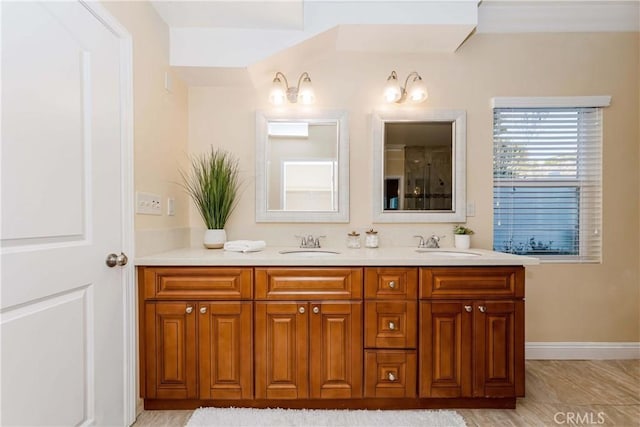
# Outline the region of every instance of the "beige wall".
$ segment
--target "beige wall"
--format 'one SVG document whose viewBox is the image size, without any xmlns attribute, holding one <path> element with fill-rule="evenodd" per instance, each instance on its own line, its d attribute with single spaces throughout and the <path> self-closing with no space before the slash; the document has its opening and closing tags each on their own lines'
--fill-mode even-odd
<svg viewBox="0 0 640 427">
<path fill-rule="evenodd" d="M 453 108 L 467 110 L 467 199 L 475 202 L 477 215 L 468 219 L 469 226 L 476 230 L 473 247 L 492 248 L 492 113 L 490 101 L 493 96 L 537 96 L 612 95 L 612 105 L 604 111 L 604 191 L 603 264 L 545 264 L 527 269 L 527 341 L 640 341 L 640 299 L 639 196 L 640 192 L 639 65 L 640 38 L 638 33 L 567 34 L 475 34 L 454 54 L 411 55 L 335 52 L 330 46 L 322 55 L 304 56 L 304 48 L 297 47 L 291 55 L 281 54 L 251 70 L 258 87 L 213 87 L 189 89 L 189 152 L 203 152 L 211 144 L 231 150 L 239 156 L 245 184 L 240 204 L 227 225 L 228 238 L 265 238 L 270 245 L 294 245 L 296 241 L 293 236 L 304 231 L 326 234 L 329 245 L 343 245 L 346 234 L 350 229 L 363 230 L 371 225 L 372 145 L 370 115 L 373 109 L 411 107 L 384 107 L 381 102 L 381 90 L 390 71 L 395 69 L 403 79 L 412 69 L 420 72 L 429 88 L 430 98 L 418 108 Z M 345 109 L 349 113 L 351 152 L 350 168 L 351 219 L 349 224 L 256 224 L 254 215 L 255 109 L 270 109 L 267 101 L 271 72 L 284 71 L 292 79 L 303 71 L 309 71 L 318 97 L 314 109 Z M 415 232 L 449 234 L 443 245 L 451 246 L 451 224 L 377 224 L 382 245 L 413 245 Z M 192 227 L 201 228 L 202 223 L 193 211 L 190 216 Z M 192 243 L 199 246 L 202 234 L 195 231 Z M 295 68 L 280 69 L 279 64 L 295 64 Z"/>
<path fill-rule="evenodd" d="M 136 252 L 138 256 L 154 250 L 164 249 L 185 244 L 188 237 L 188 200 L 183 191 L 175 183 L 179 182 L 178 165 L 184 165 L 187 158 L 187 94 L 187 87 L 169 68 L 169 29 L 149 2 L 103 2 L 103 4 L 130 33 L 133 40 L 134 118 L 134 187 L 136 191 L 143 191 L 162 195 L 163 216 L 135 215 L 136 243 Z M 176 216 L 166 216 L 166 200 L 169 196 L 175 198 Z M 165 71 L 170 73 L 174 85 L 171 94 L 164 89 Z"/>
</svg>

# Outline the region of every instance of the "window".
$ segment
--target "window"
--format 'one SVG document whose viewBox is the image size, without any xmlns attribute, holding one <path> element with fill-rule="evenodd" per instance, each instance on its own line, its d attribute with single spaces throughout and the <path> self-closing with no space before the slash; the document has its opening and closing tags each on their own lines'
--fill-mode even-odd
<svg viewBox="0 0 640 427">
<path fill-rule="evenodd" d="M 602 105 L 608 105 L 609 97 L 581 97 L 577 98 L 494 98 L 494 251 L 534 256 L 549 260 L 584 262 L 599 262 L 601 258 L 601 181 Z"/>
</svg>

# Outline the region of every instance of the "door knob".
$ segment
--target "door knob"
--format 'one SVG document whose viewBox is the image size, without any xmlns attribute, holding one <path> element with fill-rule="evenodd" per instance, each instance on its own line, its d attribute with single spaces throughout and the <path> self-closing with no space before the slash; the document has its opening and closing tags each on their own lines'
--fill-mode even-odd
<svg viewBox="0 0 640 427">
<path fill-rule="evenodd" d="M 389 288 L 394 289 L 396 285 L 395 281 L 390 281 L 388 284 Z"/>
<path fill-rule="evenodd" d="M 486 306 L 480 306 L 478 307 L 480 312 L 485 313 L 487 310 Z"/>
<path fill-rule="evenodd" d="M 128 262 L 128 258 L 122 251 L 120 255 L 113 253 L 112 253 L 107 256 L 106 261 L 105 261 L 107 266 L 111 268 L 115 267 L 116 265 L 121 266 L 125 266 Z"/>
<path fill-rule="evenodd" d="M 185 311 L 187 314 L 191 314 L 193 311 L 193 307 L 191 306 L 187 306 L 185 310 Z"/>
<path fill-rule="evenodd" d="M 300 314 L 304 314 L 305 313 L 305 309 L 302 305 L 298 310 Z"/>
<path fill-rule="evenodd" d="M 390 321 L 388 324 L 388 328 L 391 330 L 395 330 L 396 327 L 394 322 Z"/>
<path fill-rule="evenodd" d="M 391 372 L 388 372 L 387 377 L 389 381 L 394 381 L 396 380 L 396 376 Z"/>
<path fill-rule="evenodd" d="M 208 307 L 204 306 L 199 309 L 201 310 L 199 310 L 201 314 L 206 314 L 207 310 L 207 308 Z"/>
<path fill-rule="evenodd" d="M 320 308 L 318 306 L 314 306 L 313 308 L 313 312 L 314 314 L 318 314 L 320 312 Z"/>
<path fill-rule="evenodd" d="M 470 305 L 465 305 L 464 308 L 466 312 L 471 312 L 472 310 L 472 306 Z"/>
</svg>

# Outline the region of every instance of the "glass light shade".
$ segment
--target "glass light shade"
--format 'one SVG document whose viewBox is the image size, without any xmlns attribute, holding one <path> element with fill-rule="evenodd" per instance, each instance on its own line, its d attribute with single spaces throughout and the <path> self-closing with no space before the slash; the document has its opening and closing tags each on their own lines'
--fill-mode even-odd
<svg viewBox="0 0 640 427">
<path fill-rule="evenodd" d="M 402 96 L 402 90 L 396 77 L 390 76 L 388 79 L 383 91 L 383 95 L 386 102 L 390 103 L 397 102 Z"/>
<path fill-rule="evenodd" d="M 412 83 L 410 88 L 408 92 L 408 98 L 411 102 L 415 103 L 419 103 L 425 101 L 428 96 L 427 88 L 424 82 L 420 77 Z"/>
<path fill-rule="evenodd" d="M 280 79 L 276 78 L 273 82 L 269 97 L 270 103 L 274 105 L 281 105 L 285 103 L 286 97 L 286 93 L 282 83 Z"/>
<path fill-rule="evenodd" d="M 315 94 L 313 88 L 311 84 L 311 80 L 307 77 L 302 80 L 298 89 L 298 101 L 302 104 L 307 105 L 311 104 L 315 102 Z"/>
</svg>

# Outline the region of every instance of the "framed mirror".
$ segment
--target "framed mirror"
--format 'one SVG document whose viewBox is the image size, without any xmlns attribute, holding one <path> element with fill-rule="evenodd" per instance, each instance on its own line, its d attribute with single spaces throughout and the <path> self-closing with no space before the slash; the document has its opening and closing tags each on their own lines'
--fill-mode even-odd
<svg viewBox="0 0 640 427">
<path fill-rule="evenodd" d="M 466 113 L 462 110 L 432 110 L 430 111 L 406 111 L 396 112 L 378 111 L 373 114 L 373 214 L 374 222 L 466 222 Z"/>
<path fill-rule="evenodd" d="M 269 113 L 258 111 L 256 115 L 256 222 L 349 222 L 349 148 L 347 114 L 342 111 L 331 111 L 305 114 L 297 113 Z"/>
</svg>

